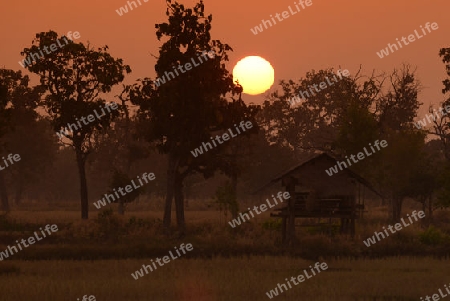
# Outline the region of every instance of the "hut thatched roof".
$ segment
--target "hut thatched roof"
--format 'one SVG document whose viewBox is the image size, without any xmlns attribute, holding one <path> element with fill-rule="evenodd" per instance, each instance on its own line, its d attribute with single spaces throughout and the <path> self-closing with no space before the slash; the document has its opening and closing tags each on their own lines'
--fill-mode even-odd
<svg viewBox="0 0 450 301">
<path fill-rule="evenodd" d="M 334 157 L 328 153 L 322 152 L 323 153 L 318 153 L 310 155 L 304 158 L 300 163 L 293 167 L 283 172 L 278 175 L 268 183 L 255 190 L 252 194 L 256 194 L 261 191 L 279 181 L 284 177 L 292 173 L 293 173 L 302 168 L 307 164 L 313 163 L 314 161 L 321 160 L 329 160 L 331 164 L 336 164 L 338 160 Z M 384 198 L 384 196 L 374 189 L 372 185 L 364 178 L 353 171 L 349 168 L 345 168 L 340 172 L 346 173 L 350 177 L 354 179 L 382 198 Z"/>
</svg>

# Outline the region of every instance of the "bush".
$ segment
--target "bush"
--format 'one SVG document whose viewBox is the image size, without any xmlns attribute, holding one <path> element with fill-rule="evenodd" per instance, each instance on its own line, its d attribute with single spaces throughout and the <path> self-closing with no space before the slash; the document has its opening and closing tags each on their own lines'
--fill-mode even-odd
<svg viewBox="0 0 450 301">
<path fill-rule="evenodd" d="M 2 231 L 24 231 L 29 229 L 33 229 L 33 225 L 29 224 L 30 223 L 22 224 L 10 218 L 9 218 L 7 214 L 4 214 L 0 215 L 0 229 L 2 229 Z"/>
<path fill-rule="evenodd" d="M 12 274 L 19 274 L 20 272 L 20 268 L 15 265 L 7 263 L 2 263 L 4 264 L 0 265 L 0 275 L 5 274 L 5 275 Z"/>
<path fill-rule="evenodd" d="M 226 218 L 227 216 L 227 212 L 230 212 L 231 216 L 237 216 L 239 209 L 239 205 L 238 205 L 236 193 L 232 185 L 228 180 L 225 184 L 217 188 L 213 201 L 219 205 L 219 210 L 224 212 Z"/>
<path fill-rule="evenodd" d="M 119 218 L 114 213 L 112 207 L 104 210 L 98 214 L 98 218 L 96 221 L 98 225 L 99 236 L 100 238 L 118 240 L 118 238 L 121 233 L 122 227 Z"/>
<path fill-rule="evenodd" d="M 420 234 L 419 237 L 420 242 L 426 245 L 436 245 L 440 244 L 444 241 L 445 235 L 438 229 L 432 226 L 430 226 L 427 230 Z"/>
<path fill-rule="evenodd" d="M 282 223 L 282 219 L 280 218 L 276 218 L 278 219 L 271 219 L 266 221 L 262 224 L 262 228 L 266 230 L 281 230 Z"/>
</svg>

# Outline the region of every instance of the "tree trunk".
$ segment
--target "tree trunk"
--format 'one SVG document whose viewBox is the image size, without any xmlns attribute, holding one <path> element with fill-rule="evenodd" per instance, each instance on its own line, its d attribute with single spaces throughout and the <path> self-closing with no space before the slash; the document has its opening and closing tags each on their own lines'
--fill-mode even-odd
<svg viewBox="0 0 450 301">
<path fill-rule="evenodd" d="M 286 191 L 290 193 L 290 197 L 288 201 L 288 212 L 287 229 L 286 242 L 289 246 L 293 246 L 295 242 L 295 189 L 295 185 L 292 181 L 292 183 L 289 183 L 286 187 Z"/>
<path fill-rule="evenodd" d="M 287 228 L 288 226 L 287 237 L 287 242 L 289 246 L 293 246 L 294 245 L 295 237 L 295 211 L 294 207 L 295 199 L 291 197 L 288 201 L 288 221 Z"/>
<path fill-rule="evenodd" d="M 184 205 L 183 184 L 183 180 L 185 180 L 178 175 L 176 175 L 174 183 L 174 192 L 176 212 L 177 226 L 180 236 L 182 238 L 185 234 L 186 228 L 184 212 Z"/>
<path fill-rule="evenodd" d="M 166 195 L 164 212 L 163 223 L 164 232 L 167 234 L 170 232 L 171 216 L 172 201 L 174 193 L 175 183 L 175 177 L 177 169 L 177 161 L 174 155 L 170 154 L 168 155 L 168 159 L 167 182 Z"/>
<path fill-rule="evenodd" d="M 403 199 L 399 197 L 394 197 L 392 200 L 392 217 L 394 222 L 399 222 L 401 217 L 401 212 Z"/>
<path fill-rule="evenodd" d="M 119 198 L 118 203 L 118 214 L 120 215 L 124 215 L 125 211 L 125 205 L 122 198 Z"/>
<path fill-rule="evenodd" d="M 15 203 L 16 205 L 20 205 L 22 199 L 23 191 L 23 180 L 21 176 L 19 174 L 17 181 L 16 189 L 15 194 Z"/>
<path fill-rule="evenodd" d="M 88 219 L 88 197 L 87 184 L 85 166 L 85 158 L 82 153 L 81 148 L 76 147 L 76 157 L 80 180 L 80 188 L 81 210 L 81 218 L 84 219 Z"/>
<path fill-rule="evenodd" d="M 2 209 L 2 211 L 9 212 L 10 212 L 10 209 L 8 197 L 6 189 L 6 186 L 4 177 L 4 173 L 0 171 L 0 194 Z"/>
<path fill-rule="evenodd" d="M 428 218 L 431 223 L 432 220 L 433 214 L 433 210 L 432 206 L 433 208 L 432 196 L 429 196 L 428 199 Z M 425 210 L 424 211 L 425 213 Z"/>
<path fill-rule="evenodd" d="M 130 140 L 130 118 L 128 108 L 126 104 L 126 100 L 120 97 L 120 98 L 122 102 L 122 107 L 125 114 L 125 130 L 124 143 L 126 150 L 127 155 L 126 157 L 126 161 L 124 169 L 127 175 L 131 174 L 130 173 L 130 169 L 134 158 L 133 157 L 132 151 L 131 151 L 129 142 Z M 125 213 L 125 205 L 122 198 L 120 198 L 119 201 L 118 210 L 118 214 L 120 215 L 124 215 Z"/>
<path fill-rule="evenodd" d="M 232 201 L 235 203 L 231 204 L 231 214 L 233 219 L 237 218 L 239 209 L 237 198 L 237 183 L 238 179 L 237 174 L 236 172 L 233 172 L 233 174 L 231 178 L 231 184 L 233 191 L 234 200 Z"/>
</svg>

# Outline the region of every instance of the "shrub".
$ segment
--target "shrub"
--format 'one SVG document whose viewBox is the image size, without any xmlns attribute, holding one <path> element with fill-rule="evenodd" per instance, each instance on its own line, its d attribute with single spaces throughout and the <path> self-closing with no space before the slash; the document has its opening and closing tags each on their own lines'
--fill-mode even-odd
<svg viewBox="0 0 450 301">
<path fill-rule="evenodd" d="M 12 220 L 7 214 L 3 214 L 1 215 L 0 216 L 0 229 L 2 229 L 2 231 L 24 231 L 30 228 L 30 224 L 23 224 L 16 222 L 18 221 Z"/>
<path fill-rule="evenodd" d="M 114 167 L 112 178 L 110 184 L 110 190 L 106 193 L 110 194 L 114 193 L 116 187 L 124 187 L 130 184 L 131 180 L 126 173 L 122 172 L 115 168 Z M 144 188 L 141 187 L 137 189 L 133 189 L 130 193 L 129 191 L 125 196 L 121 195 L 119 199 L 114 201 L 114 202 L 119 204 L 119 213 L 123 215 L 125 211 L 126 204 L 130 203 L 136 200 L 138 196 L 145 192 Z"/>
<path fill-rule="evenodd" d="M 224 212 L 225 217 L 227 217 L 227 212 L 230 212 L 232 217 L 237 215 L 239 210 L 239 206 L 237 200 L 236 193 L 231 183 L 228 180 L 225 184 L 217 188 L 213 201 L 219 205 L 219 210 Z"/>
<path fill-rule="evenodd" d="M 432 226 L 429 226 L 428 229 L 419 235 L 420 242 L 427 245 L 437 245 L 442 243 L 445 237 L 445 235 L 438 229 Z"/>
<path fill-rule="evenodd" d="M 100 237 L 106 239 L 112 238 L 117 241 L 121 231 L 121 224 L 119 218 L 114 213 L 112 207 L 104 210 L 99 213 L 97 221 L 99 234 Z"/>
<path fill-rule="evenodd" d="M 276 218 L 278 219 L 271 219 L 266 221 L 262 224 L 262 228 L 266 230 L 280 230 L 282 225 L 282 219 L 280 218 Z"/>
<path fill-rule="evenodd" d="M 20 268 L 12 264 L 6 263 L 2 263 L 4 264 L 0 265 L 0 275 L 4 274 L 6 275 L 16 273 L 14 274 L 19 274 L 20 272 Z"/>
</svg>

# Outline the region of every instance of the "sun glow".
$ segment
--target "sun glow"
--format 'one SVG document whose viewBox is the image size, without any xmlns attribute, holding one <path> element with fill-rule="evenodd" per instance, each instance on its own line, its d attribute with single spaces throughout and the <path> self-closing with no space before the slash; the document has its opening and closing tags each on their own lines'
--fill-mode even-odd
<svg viewBox="0 0 450 301">
<path fill-rule="evenodd" d="M 271 87 L 274 82 L 274 69 L 270 63 L 264 59 L 258 56 L 248 56 L 239 61 L 236 65 L 233 70 L 233 81 L 239 80 L 239 84 L 243 86 L 243 92 L 250 95 L 257 95 L 262 93 L 266 91 Z"/>
</svg>

